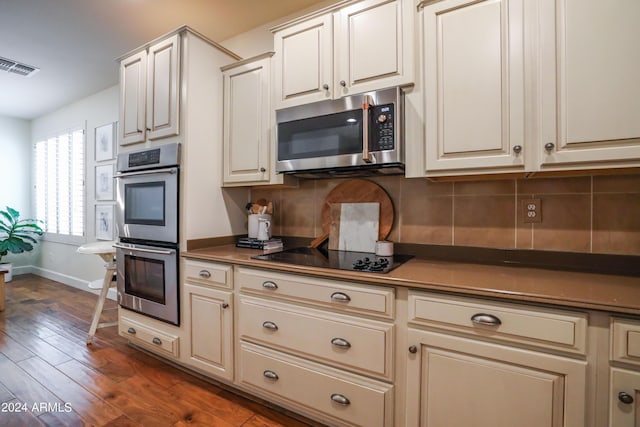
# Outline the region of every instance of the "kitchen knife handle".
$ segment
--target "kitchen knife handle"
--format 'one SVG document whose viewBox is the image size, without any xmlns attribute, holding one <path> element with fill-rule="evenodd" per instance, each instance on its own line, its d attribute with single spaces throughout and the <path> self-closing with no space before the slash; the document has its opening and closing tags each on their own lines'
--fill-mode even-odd
<svg viewBox="0 0 640 427">
<path fill-rule="evenodd" d="M 350 302 L 351 298 L 346 294 L 342 292 L 334 292 L 331 296 L 331 300 L 335 302 Z"/>
</svg>

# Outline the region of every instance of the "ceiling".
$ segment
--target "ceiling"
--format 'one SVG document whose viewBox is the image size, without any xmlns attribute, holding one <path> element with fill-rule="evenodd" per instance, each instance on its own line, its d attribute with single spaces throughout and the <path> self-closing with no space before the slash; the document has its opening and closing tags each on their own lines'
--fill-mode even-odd
<svg viewBox="0 0 640 427">
<path fill-rule="evenodd" d="M 0 0 L 0 56 L 41 69 L 29 78 L 0 70 L 0 116 L 31 120 L 72 102 L 117 84 L 118 80 L 118 66 L 116 58 L 184 24 L 188 25 L 209 38 L 218 42 L 307 8 L 320 0 Z"/>
</svg>

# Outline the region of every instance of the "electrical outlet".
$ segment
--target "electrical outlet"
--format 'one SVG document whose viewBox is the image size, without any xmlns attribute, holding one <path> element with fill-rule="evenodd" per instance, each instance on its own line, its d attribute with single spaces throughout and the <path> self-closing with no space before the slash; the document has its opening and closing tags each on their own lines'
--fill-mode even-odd
<svg viewBox="0 0 640 427">
<path fill-rule="evenodd" d="M 522 203 L 523 217 L 523 223 L 541 223 L 542 221 L 541 199 L 524 199 L 520 202 Z"/>
</svg>

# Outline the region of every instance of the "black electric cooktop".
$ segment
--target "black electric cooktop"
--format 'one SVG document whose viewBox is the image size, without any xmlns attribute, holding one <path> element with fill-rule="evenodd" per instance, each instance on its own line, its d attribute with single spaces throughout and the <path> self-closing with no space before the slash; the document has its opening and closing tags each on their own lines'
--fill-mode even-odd
<svg viewBox="0 0 640 427">
<path fill-rule="evenodd" d="M 328 250 L 318 248 L 300 247 L 278 252 L 251 257 L 254 259 L 279 262 L 283 263 L 335 269 L 381 273 L 387 273 L 412 258 L 412 255 L 395 254 L 392 256 L 378 256 L 372 253 L 348 251 Z"/>
</svg>

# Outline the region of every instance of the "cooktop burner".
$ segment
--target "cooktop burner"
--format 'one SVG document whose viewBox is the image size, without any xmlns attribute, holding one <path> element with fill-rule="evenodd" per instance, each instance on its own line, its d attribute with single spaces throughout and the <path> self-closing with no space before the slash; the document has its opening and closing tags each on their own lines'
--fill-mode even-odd
<svg viewBox="0 0 640 427">
<path fill-rule="evenodd" d="M 378 256 L 372 253 L 318 249 L 306 247 L 299 247 L 278 252 L 251 257 L 254 259 L 325 268 L 382 273 L 387 273 L 412 258 L 412 255 L 395 254 L 392 256 Z"/>
</svg>

